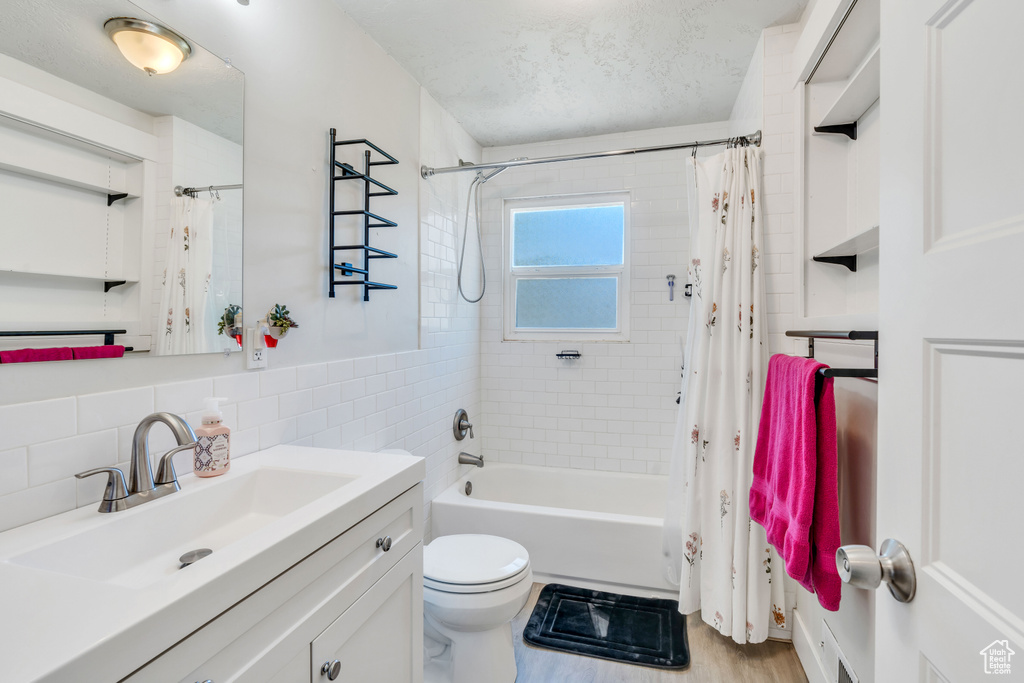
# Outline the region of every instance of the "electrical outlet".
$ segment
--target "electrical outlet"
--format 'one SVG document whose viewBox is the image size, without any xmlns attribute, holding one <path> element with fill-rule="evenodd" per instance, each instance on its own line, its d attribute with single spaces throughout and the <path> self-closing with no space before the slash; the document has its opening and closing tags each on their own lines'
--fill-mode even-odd
<svg viewBox="0 0 1024 683">
<path fill-rule="evenodd" d="M 250 370 L 264 368 L 268 367 L 267 350 L 259 336 L 259 330 L 250 328 L 246 330 L 245 338 L 246 342 L 246 368 Z"/>
</svg>

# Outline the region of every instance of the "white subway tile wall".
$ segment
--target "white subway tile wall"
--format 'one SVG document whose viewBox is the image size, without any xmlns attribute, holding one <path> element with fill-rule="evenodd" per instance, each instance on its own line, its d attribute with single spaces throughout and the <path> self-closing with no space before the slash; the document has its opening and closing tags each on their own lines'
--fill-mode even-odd
<svg viewBox="0 0 1024 683">
<path fill-rule="evenodd" d="M 484 235 L 487 256 L 488 288 L 481 319 L 483 425 L 480 430 L 488 456 L 501 461 L 538 465 L 645 473 L 666 474 L 676 415 L 683 347 L 690 304 L 684 296 L 689 248 L 686 163 L 688 152 L 676 151 L 544 165 L 508 170 L 485 186 Z M 503 342 L 502 317 L 502 199 L 509 198 L 627 190 L 631 193 L 631 330 L 629 343 L 537 342 Z M 723 122 L 485 150 L 485 162 L 524 156 L 529 158 L 658 145 L 728 136 L 728 122 Z M 554 355 L 564 349 L 580 350 L 580 360 L 559 360 Z M 666 275 L 676 275 L 675 301 L 669 302 Z"/>
<path fill-rule="evenodd" d="M 795 209 L 794 205 L 795 151 L 795 103 L 793 63 L 792 53 L 800 34 L 798 23 L 766 29 L 763 34 L 764 56 L 764 90 L 763 159 L 766 285 L 769 337 L 769 346 L 772 353 L 802 353 L 800 340 L 785 337 L 785 331 L 793 328 L 795 317 Z"/>
</svg>

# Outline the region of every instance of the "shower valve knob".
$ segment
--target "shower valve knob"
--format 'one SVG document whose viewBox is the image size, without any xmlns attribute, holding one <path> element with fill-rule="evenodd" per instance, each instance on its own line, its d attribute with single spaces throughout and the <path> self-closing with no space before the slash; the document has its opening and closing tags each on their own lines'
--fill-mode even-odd
<svg viewBox="0 0 1024 683">
<path fill-rule="evenodd" d="M 455 439 L 461 441 L 466 437 L 467 431 L 471 439 L 474 438 L 473 426 L 468 419 L 468 413 L 463 409 L 459 409 L 455 416 L 453 424 L 453 432 Z"/>
</svg>

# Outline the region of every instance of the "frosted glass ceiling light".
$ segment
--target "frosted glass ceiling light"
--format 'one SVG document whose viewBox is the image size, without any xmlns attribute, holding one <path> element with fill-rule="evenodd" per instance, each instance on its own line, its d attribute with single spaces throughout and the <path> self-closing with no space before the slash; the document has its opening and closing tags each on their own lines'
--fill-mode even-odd
<svg viewBox="0 0 1024 683">
<path fill-rule="evenodd" d="M 104 25 L 105 30 L 127 60 L 136 67 L 145 71 L 150 75 L 171 73 L 191 54 L 191 48 L 187 41 L 176 33 L 165 27 L 155 23 L 134 18 L 119 17 L 109 19 Z"/>
</svg>

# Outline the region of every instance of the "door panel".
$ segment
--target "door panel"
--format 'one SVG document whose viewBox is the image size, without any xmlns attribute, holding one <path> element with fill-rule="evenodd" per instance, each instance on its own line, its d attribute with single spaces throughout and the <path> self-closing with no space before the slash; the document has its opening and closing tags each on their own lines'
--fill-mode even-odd
<svg viewBox="0 0 1024 683">
<path fill-rule="evenodd" d="M 881 594 L 876 604 L 876 679 L 880 681 L 987 681 L 981 651 L 996 640 L 1008 640 L 1010 648 L 1024 654 L 1024 591 L 1018 576 L 1024 550 L 1017 539 L 1024 514 L 1024 316 L 1019 297 L 1024 296 L 1024 205 L 1019 198 L 1024 182 L 1024 139 L 1018 133 L 1019 112 L 1024 110 L 1024 82 L 1017 69 L 1024 52 L 1018 29 L 1024 22 L 1024 3 L 1001 0 L 882 0 L 882 98 L 886 103 L 881 146 L 880 313 L 877 536 L 895 538 L 907 545 L 916 566 L 919 587 L 913 603 L 901 604 Z M 1024 671 L 1023 654 L 1013 667 L 1018 679 Z"/>
</svg>

